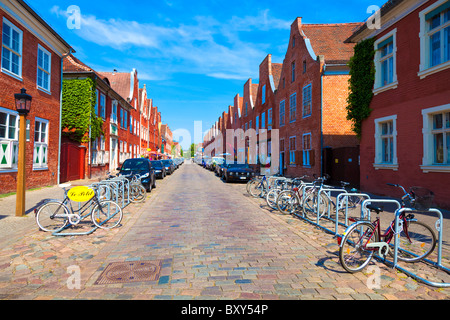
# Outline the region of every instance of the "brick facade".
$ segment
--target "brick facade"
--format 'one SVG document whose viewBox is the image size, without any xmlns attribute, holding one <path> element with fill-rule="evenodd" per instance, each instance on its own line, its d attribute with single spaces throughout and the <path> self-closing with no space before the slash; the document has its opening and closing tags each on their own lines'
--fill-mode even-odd
<svg viewBox="0 0 450 320">
<path fill-rule="evenodd" d="M 446 163 L 437 163 L 433 146 L 433 138 L 425 126 L 427 122 L 432 121 L 433 114 L 444 114 L 450 111 L 450 88 L 448 84 L 450 77 L 450 61 L 445 61 L 434 68 L 423 66 L 426 62 L 421 55 L 428 53 L 423 47 L 427 45 L 425 40 L 421 45 L 422 29 L 427 26 L 426 15 L 449 1 L 440 1 L 429 1 L 419 7 L 416 1 L 407 1 L 392 8 L 384 14 L 383 19 L 385 23 L 375 37 L 378 42 L 391 35 L 394 37 L 394 57 L 396 67 L 394 71 L 397 82 L 378 89 L 375 83 L 375 95 L 370 106 L 372 110 L 370 117 L 363 122 L 361 145 L 361 188 L 377 194 L 401 197 L 401 191 L 386 185 L 386 183 L 400 184 L 407 188 L 418 185 L 434 191 L 436 205 L 450 209 L 450 199 L 448 195 L 450 184 L 450 160 Z M 374 138 L 377 134 L 377 126 L 381 126 L 384 120 L 394 123 L 394 158 L 385 160 L 378 158 L 383 154 L 376 142 L 383 138 Z M 371 30 L 363 28 L 351 40 L 355 42 L 374 35 Z"/>
<path fill-rule="evenodd" d="M 10 115 L 19 117 L 15 110 L 14 94 L 19 93 L 22 88 L 26 89 L 28 94 L 33 97 L 31 111 L 26 118 L 29 124 L 27 131 L 26 154 L 26 189 L 53 185 L 58 183 L 59 165 L 60 114 L 61 68 L 62 56 L 70 51 L 71 47 L 62 39 L 42 20 L 34 16 L 34 12 L 28 6 L 18 3 L 14 5 L 6 3 L 0 10 L 0 37 L 4 37 L 3 28 L 5 21 L 16 30 L 20 30 L 21 37 L 20 46 L 21 59 L 20 76 L 14 76 L 3 68 L 0 72 L 0 112 L 11 112 Z M 18 130 L 19 121 L 17 121 L 16 139 L 0 139 L 2 146 L 2 160 L 12 160 L 11 164 L 0 168 L 0 193 L 16 192 L 17 162 L 16 156 L 17 149 L 13 149 L 12 159 L 10 149 L 3 150 L 3 145 L 10 144 L 11 148 L 18 148 Z M 49 54 L 51 61 L 51 69 L 49 90 L 39 89 L 37 83 L 38 65 L 38 48 L 42 48 Z M 35 141 L 36 128 L 44 122 L 47 127 L 44 136 L 44 143 Z M 35 34 L 39 35 L 39 39 Z"/>
</svg>

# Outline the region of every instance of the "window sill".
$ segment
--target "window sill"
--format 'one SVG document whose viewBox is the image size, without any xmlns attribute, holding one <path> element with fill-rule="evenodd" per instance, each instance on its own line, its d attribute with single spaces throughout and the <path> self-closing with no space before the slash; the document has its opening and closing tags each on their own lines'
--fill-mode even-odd
<svg viewBox="0 0 450 320">
<path fill-rule="evenodd" d="M 41 167 L 43 168 L 37 167 L 33 167 L 33 171 L 47 171 L 50 169 L 47 167 Z"/>
<path fill-rule="evenodd" d="M 23 82 L 23 78 L 20 76 L 13 73 L 8 70 L 2 68 L 1 71 L 3 73 L 14 78 L 15 79 L 20 81 Z"/>
<path fill-rule="evenodd" d="M 442 165 L 422 165 L 420 166 L 424 173 L 435 172 L 446 173 L 450 173 L 450 165 L 446 166 Z"/>
<path fill-rule="evenodd" d="M 37 86 L 37 89 L 40 91 L 45 93 L 49 95 L 52 95 L 51 91 L 48 90 L 39 86 Z"/>
<path fill-rule="evenodd" d="M 388 90 L 395 89 L 398 87 L 398 81 L 395 81 L 391 83 L 382 87 L 375 88 L 373 91 L 374 95 L 376 95 L 380 93 Z"/>
<path fill-rule="evenodd" d="M 428 76 L 433 74 L 444 70 L 450 68 L 450 61 L 448 61 L 446 62 L 433 67 L 423 70 L 418 73 L 418 76 L 422 79 L 426 78 Z"/>
<path fill-rule="evenodd" d="M 398 171 L 398 164 L 373 164 L 375 170 L 381 170 L 379 169 L 385 170 L 389 170 Z"/>
</svg>

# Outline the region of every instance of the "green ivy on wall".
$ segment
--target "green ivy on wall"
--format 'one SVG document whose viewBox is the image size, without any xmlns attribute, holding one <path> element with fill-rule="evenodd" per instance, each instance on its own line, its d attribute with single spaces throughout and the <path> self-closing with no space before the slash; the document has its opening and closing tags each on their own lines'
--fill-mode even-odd
<svg viewBox="0 0 450 320">
<path fill-rule="evenodd" d="M 91 139 L 94 140 L 103 134 L 103 121 L 100 117 L 96 116 L 95 110 L 96 92 L 96 86 L 94 81 L 90 78 L 84 79 L 72 79 L 63 81 L 62 108 L 62 125 L 63 133 L 71 139 L 78 142 L 87 142 L 89 139 L 89 128 L 91 131 Z"/>
<path fill-rule="evenodd" d="M 371 38 L 363 41 L 357 44 L 354 49 L 354 55 L 350 60 L 349 64 L 350 70 L 350 78 L 349 82 L 350 86 L 350 93 L 347 101 L 348 103 L 347 110 L 348 112 L 347 119 L 353 122 L 353 131 L 357 134 L 358 138 L 361 138 L 361 127 L 362 121 L 368 118 L 371 112 L 370 106 L 373 96 L 373 88 L 375 80 L 375 70 L 374 59 L 375 55 L 374 44 L 375 39 Z"/>
</svg>

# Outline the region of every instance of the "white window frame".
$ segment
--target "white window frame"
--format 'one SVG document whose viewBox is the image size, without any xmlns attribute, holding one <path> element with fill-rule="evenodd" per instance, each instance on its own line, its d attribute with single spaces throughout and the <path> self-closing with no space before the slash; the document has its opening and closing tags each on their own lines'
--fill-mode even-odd
<svg viewBox="0 0 450 320">
<path fill-rule="evenodd" d="M 375 56 L 374 60 L 375 64 L 375 81 L 373 93 L 376 95 L 384 91 L 392 89 L 396 89 L 398 87 L 397 70 L 397 42 L 396 38 L 397 32 L 397 28 L 388 33 L 384 36 L 375 41 L 374 46 L 375 52 Z M 387 59 L 391 58 L 392 56 L 393 62 L 393 79 L 391 83 L 384 85 L 382 83 L 382 62 Z M 378 49 L 378 45 L 392 37 L 393 41 L 393 49 L 392 53 L 385 57 L 381 57 L 381 50 Z"/>
<path fill-rule="evenodd" d="M 38 45 L 37 69 L 37 73 L 36 78 L 37 88 L 47 93 L 51 93 L 51 72 L 52 56 L 50 52 L 40 45 Z M 39 85 L 39 71 L 40 69 L 43 73 L 48 75 L 48 89 L 44 86 Z M 44 67 L 39 65 L 39 52 L 41 51 L 44 57 L 46 54 L 48 57 L 48 64 L 49 62 L 48 70 L 44 69 Z"/>
<path fill-rule="evenodd" d="M 422 110 L 423 122 L 423 154 L 422 165 L 420 166 L 424 173 L 437 172 L 450 173 L 450 165 L 440 164 L 434 164 L 434 155 L 433 124 L 433 115 L 441 113 L 450 112 L 450 104 L 445 104 L 445 105 L 424 109 Z"/>
<path fill-rule="evenodd" d="M 104 119 L 106 119 L 106 95 L 101 92 L 100 93 L 99 104 L 100 108 L 99 112 L 101 117 Z"/>
<path fill-rule="evenodd" d="M 379 118 L 374 120 L 375 130 L 375 157 L 373 166 L 376 170 L 381 169 L 390 169 L 396 171 L 398 170 L 398 164 L 397 141 L 397 115 L 387 116 L 388 117 Z M 383 162 L 383 158 L 382 137 L 383 139 L 382 130 L 382 124 L 387 122 L 392 122 L 393 128 L 392 136 L 393 140 L 393 148 L 392 163 L 387 163 Z"/>
<path fill-rule="evenodd" d="M 311 84 L 304 86 L 302 91 L 303 93 L 303 97 L 302 110 L 303 118 L 310 117 L 312 114 L 312 84 Z M 308 104 L 309 106 L 309 113 L 305 113 L 305 108 Z M 309 95 L 305 95 L 305 92 L 309 93 L 307 94 Z"/>
<path fill-rule="evenodd" d="M 118 106 L 118 102 L 117 100 L 113 100 L 112 105 L 111 115 L 110 122 L 116 124 L 117 124 L 118 119 L 117 114 Z"/>
<path fill-rule="evenodd" d="M 303 156 L 303 166 L 310 167 L 311 165 L 311 160 L 312 140 L 312 134 L 310 133 L 305 133 L 307 134 L 303 134 L 302 138 Z M 308 137 L 309 137 L 309 145 L 308 147 L 305 143 L 305 138 Z"/>
<path fill-rule="evenodd" d="M 450 68 L 450 60 L 447 61 L 435 66 L 431 66 L 430 48 L 429 25 L 426 19 L 426 15 L 430 13 L 449 0 L 441 0 L 436 2 L 419 13 L 420 23 L 420 31 L 419 35 L 420 41 L 420 65 L 418 75 L 421 79 L 423 79 L 430 75 L 444 70 Z M 448 26 L 450 22 L 446 23 L 446 24 L 439 28 L 439 30 L 444 29 Z"/>
<path fill-rule="evenodd" d="M 2 25 L 2 30 L 1 39 L 2 37 L 0 56 L 1 56 L 0 63 L 1 71 L 11 76 L 20 80 L 22 80 L 22 75 L 23 53 L 23 31 L 21 30 L 7 19 L 4 16 L 3 21 L 3 23 L 8 25 L 12 30 L 16 31 L 19 35 L 19 52 L 14 51 L 12 48 L 3 44 L 3 33 L 4 29 Z M 18 69 L 19 69 L 17 74 L 10 70 L 3 68 L 3 48 L 18 56 L 19 56 L 19 64 Z M 12 61 L 10 61 L 11 70 L 12 68 Z M 10 34 L 11 38 L 12 40 L 12 34 L 11 36 Z"/>
<path fill-rule="evenodd" d="M 292 93 L 294 94 L 290 95 L 289 104 L 289 122 L 291 123 L 296 121 L 297 109 L 297 93 Z M 295 100 L 292 99 L 295 98 Z M 294 101 L 295 103 L 292 102 Z"/>
<path fill-rule="evenodd" d="M 265 104 L 266 100 L 266 85 L 263 85 L 262 90 L 262 104 Z"/>
<path fill-rule="evenodd" d="M 295 154 L 297 150 L 297 141 L 296 136 L 293 136 L 289 137 L 289 162 L 290 166 L 296 166 L 296 156 Z M 291 139 L 294 139 L 295 148 L 293 151 L 291 148 Z"/>
<path fill-rule="evenodd" d="M 286 107 L 286 101 L 284 100 L 280 102 L 279 115 L 279 125 L 280 127 L 284 126 L 286 122 L 285 123 Z"/>
<path fill-rule="evenodd" d="M 0 138 L 0 172 L 5 172 L 5 170 L 17 169 L 18 159 L 18 142 L 20 119 L 19 114 L 15 111 L 10 109 L 0 108 L 0 112 L 6 114 L 6 126 L 5 130 L 6 138 Z M 9 139 L 9 130 L 10 116 L 16 116 L 15 131 L 15 139 Z M 6 164 L 1 164 L 4 156 L 6 160 Z M 6 146 L 6 150 L 2 149 Z"/>
<path fill-rule="evenodd" d="M 48 169 L 48 159 L 49 151 L 48 153 L 49 139 L 49 120 L 44 119 L 36 117 L 35 120 L 35 130 L 33 139 L 34 143 L 33 162 L 33 170 L 44 170 Z M 37 125 L 38 121 L 40 124 L 40 128 L 42 128 L 42 124 L 46 124 L 45 141 L 36 141 Z M 39 134 L 41 135 L 43 131 L 39 130 Z M 44 161 L 45 158 L 45 163 Z"/>
</svg>

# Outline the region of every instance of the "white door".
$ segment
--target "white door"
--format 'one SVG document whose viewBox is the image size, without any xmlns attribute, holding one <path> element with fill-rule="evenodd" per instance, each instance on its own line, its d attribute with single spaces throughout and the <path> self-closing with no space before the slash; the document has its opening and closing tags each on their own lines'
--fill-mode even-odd
<svg viewBox="0 0 450 320">
<path fill-rule="evenodd" d="M 118 144 L 118 140 L 114 138 L 111 138 L 111 147 L 110 158 L 111 156 L 110 162 L 111 166 L 110 167 L 110 171 L 113 171 L 117 169 L 119 164 L 118 159 L 118 154 L 117 150 Z"/>
</svg>

